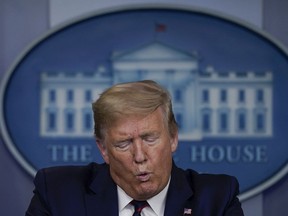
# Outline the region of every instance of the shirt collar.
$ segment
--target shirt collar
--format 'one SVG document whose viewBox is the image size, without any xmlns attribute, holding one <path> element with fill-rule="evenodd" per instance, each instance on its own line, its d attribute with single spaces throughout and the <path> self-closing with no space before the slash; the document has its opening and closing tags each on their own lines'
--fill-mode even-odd
<svg viewBox="0 0 288 216">
<path fill-rule="evenodd" d="M 126 207 L 133 199 L 125 193 L 123 189 L 117 185 L 118 199 L 118 203 L 119 211 L 120 211 Z"/>
<path fill-rule="evenodd" d="M 170 183 L 170 178 L 168 182 L 168 183 L 162 191 L 153 197 L 147 200 L 147 201 L 154 212 L 158 215 L 164 215 L 165 206 L 168 188 Z M 117 185 L 118 199 L 118 203 L 119 211 L 120 211 L 126 207 L 133 199 L 128 195 L 126 194 L 124 190 Z"/>
</svg>

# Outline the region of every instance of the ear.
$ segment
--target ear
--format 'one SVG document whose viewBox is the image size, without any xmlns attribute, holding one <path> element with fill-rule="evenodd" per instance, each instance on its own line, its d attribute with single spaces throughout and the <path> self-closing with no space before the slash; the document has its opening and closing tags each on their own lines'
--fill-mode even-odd
<svg viewBox="0 0 288 216">
<path fill-rule="evenodd" d="M 177 131 L 174 136 L 173 138 L 172 136 L 170 142 L 171 146 L 171 151 L 173 154 L 176 150 L 178 146 L 178 131 Z"/>
<path fill-rule="evenodd" d="M 100 140 L 96 140 L 97 146 L 102 156 L 102 157 L 107 164 L 109 164 L 109 157 L 107 151 L 107 147 L 106 149 L 105 143 Z"/>
</svg>

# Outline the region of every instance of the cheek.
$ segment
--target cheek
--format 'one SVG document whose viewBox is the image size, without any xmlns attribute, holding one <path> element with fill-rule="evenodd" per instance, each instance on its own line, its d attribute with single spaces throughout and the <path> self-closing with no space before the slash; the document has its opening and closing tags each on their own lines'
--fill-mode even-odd
<svg viewBox="0 0 288 216">
<path fill-rule="evenodd" d="M 167 161 L 171 160 L 172 157 L 171 146 L 169 146 L 166 144 L 164 145 L 155 147 L 154 149 L 150 149 L 149 156 L 150 154 L 150 160 L 152 160 L 154 164 L 157 164 L 161 166 L 165 166 L 167 163 Z"/>
<path fill-rule="evenodd" d="M 131 154 L 127 152 L 123 152 L 111 151 L 110 153 L 109 151 L 109 156 L 110 166 L 117 167 L 118 167 L 121 172 L 121 169 L 127 169 L 131 168 L 132 162 L 133 162 L 132 159 Z"/>
</svg>

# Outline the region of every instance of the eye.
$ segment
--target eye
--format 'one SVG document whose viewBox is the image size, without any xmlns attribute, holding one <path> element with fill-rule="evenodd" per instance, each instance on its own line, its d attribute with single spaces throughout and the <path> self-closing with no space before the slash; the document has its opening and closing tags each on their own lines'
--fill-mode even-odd
<svg viewBox="0 0 288 216">
<path fill-rule="evenodd" d="M 143 139 L 143 141 L 149 145 L 153 145 L 157 143 L 158 139 L 158 136 L 152 135 L 148 135 L 150 136 L 145 136 Z"/>
<path fill-rule="evenodd" d="M 129 140 L 124 140 L 126 141 L 122 141 L 118 142 L 114 145 L 116 149 L 123 151 L 126 151 L 129 147 L 131 143 L 131 141 Z"/>
</svg>

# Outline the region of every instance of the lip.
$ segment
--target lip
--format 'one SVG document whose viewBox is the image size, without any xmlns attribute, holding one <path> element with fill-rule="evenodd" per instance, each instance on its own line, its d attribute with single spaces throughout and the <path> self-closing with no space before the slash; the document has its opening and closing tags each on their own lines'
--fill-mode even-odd
<svg viewBox="0 0 288 216">
<path fill-rule="evenodd" d="M 138 181 L 144 182 L 149 181 L 150 177 L 151 177 L 151 173 L 146 172 L 148 173 L 144 172 L 136 175 L 137 180 L 140 180 Z"/>
</svg>

